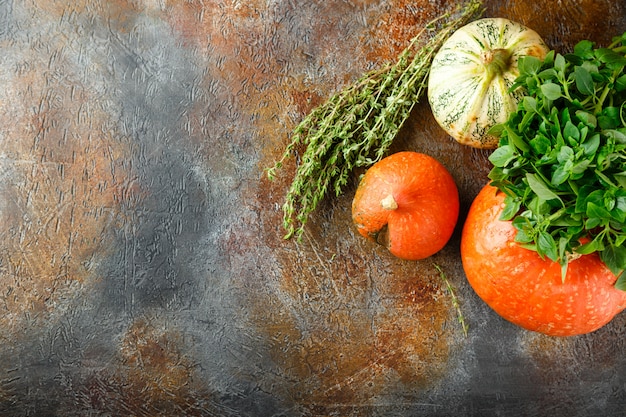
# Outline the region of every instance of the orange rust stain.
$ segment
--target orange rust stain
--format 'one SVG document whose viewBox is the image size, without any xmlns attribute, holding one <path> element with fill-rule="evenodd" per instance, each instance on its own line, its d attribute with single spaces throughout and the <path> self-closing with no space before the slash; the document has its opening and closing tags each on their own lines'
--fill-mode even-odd
<svg viewBox="0 0 626 417">
<path fill-rule="evenodd" d="M 155 8 L 157 1 L 123 0 L 108 0 L 105 2 L 90 0 L 83 0 L 68 2 L 55 0 L 42 2 L 31 0 L 30 8 L 36 11 L 40 14 L 42 19 L 47 19 L 51 16 L 63 16 L 67 17 L 73 14 L 82 15 L 88 14 L 98 16 L 108 22 L 112 29 L 125 33 L 129 32 L 133 29 L 138 12 L 148 12 Z"/>
<path fill-rule="evenodd" d="M 450 299 L 431 264 L 360 258 L 356 248 L 343 248 L 333 258 L 333 251 L 316 240 L 308 242 L 306 238 L 297 251 L 283 252 L 278 255 L 283 273 L 281 284 L 276 290 L 280 294 L 269 309 L 267 300 L 256 300 L 254 311 L 258 326 L 270 335 L 273 358 L 295 382 L 294 391 L 299 393 L 299 403 L 308 407 L 323 407 L 373 404 L 377 395 L 382 395 L 381 389 L 403 391 L 427 386 L 436 382 L 447 370 L 455 336 L 459 336 L 460 329 L 453 323 L 456 319 Z M 294 314 L 277 314 L 278 311 L 290 311 Z M 338 237 L 325 236 L 329 242 Z M 370 300 L 374 293 L 376 300 Z"/>
<path fill-rule="evenodd" d="M 205 405 L 213 402 L 212 398 L 213 394 L 204 387 L 193 363 L 181 348 L 185 343 L 183 334 L 177 331 L 155 326 L 149 323 L 161 323 L 161 320 L 140 318 L 129 327 L 120 342 L 119 349 L 120 359 L 115 367 L 104 369 L 90 375 L 82 388 L 82 398 L 89 403 L 91 409 L 111 412 L 115 415 L 166 416 L 180 415 L 191 416 L 202 416 L 211 410 Z"/>
<path fill-rule="evenodd" d="M 110 247 L 107 230 L 123 219 L 117 215 L 117 207 L 128 197 L 132 180 L 126 167 L 118 161 L 129 151 L 128 144 L 112 135 L 112 120 L 96 103 L 93 93 L 82 87 L 79 81 L 54 71 L 56 65 L 71 68 L 60 53 L 52 58 L 40 56 L 28 56 L 28 61 L 5 87 L 2 97 L 12 99 L 0 100 L 0 123 L 8 128 L 8 138 L 2 150 L 2 168 L 10 180 L 0 184 L 0 192 L 4 201 L 0 206 L 0 251 L 4 260 L 0 268 L 2 297 L 0 322 L 5 330 L 17 330 L 26 313 L 54 311 L 57 298 L 66 291 L 78 291 L 86 279 L 95 273 L 93 268 Z"/>
<path fill-rule="evenodd" d="M 182 336 L 173 331 L 168 331 L 157 328 L 143 320 L 138 320 L 129 328 L 121 345 L 121 353 L 130 383 L 138 387 L 147 394 L 142 400 L 158 402 L 172 397 L 172 393 L 184 391 L 187 384 L 191 379 L 192 368 L 188 360 L 179 350 L 179 345 L 182 341 Z"/>
<path fill-rule="evenodd" d="M 291 100 L 295 107 L 298 114 L 304 115 L 308 114 L 311 110 L 320 105 L 324 102 L 325 98 L 322 97 L 317 93 L 313 91 L 305 89 L 301 90 L 294 89 L 290 92 L 291 94 Z"/>
<path fill-rule="evenodd" d="M 547 0 L 541 2 L 495 1 L 486 3 L 488 15 L 508 18 L 526 25 L 540 34 L 549 47 L 563 51 L 569 51 L 577 41 L 584 39 L 589 39 L 604 45 L 611 41 L 612 37 L 623 33 L 624 16 L 626 11 L 626 4 L 622 2 L 599 2 L 595 0 Z"/>
<path fill-rule="evenodd" d="M 372 39 L 379 39 L 378 44 L 374 46 L 368 58 L 373 61 L 379 60 L 386 61 L 395 61 L 397 57 L 409 44 L 412 38 L 416 36 L 428 22 L 452 7 L 452 4 L 442 6 L 439 2 L 417 2 L 409 0 L 392 0 L 387 10 L 380 18 L 377 24 L 371 28 L 371 32 L 366 35 Z"/>
<path fill-rule="evenodd" d="M 201 48 L 211 48 L 214 37 L 229 35 L 237 36 L 243 26 L 239 27 L 240 20 L 252 23 L 260 21 L 260 11 L 266 6 L 261 1 L 233 2 L 216 2 L 212 1 L 205 4 L 201 2 L 191 2 L 184 0 L 169 0 L 166 7 L 168 12 L 162 17 L 169 22 L 175 33 L 179 34 L 190 44 L 194 44 Z"/>
<path fill-rule="evenodd" d="M 257 1 L 235 2 L 216 2 L 212 1 L 207 4 L 200 2 L 192 2 L 184 0 L 168 0 L 166 8 L 168 13 L 163 16 L 170 24 L 176 33 L 180 34 L 188 45 L 194 44 L 201 48 L 206 48 L 216 34 L 220 32 L 223 34 L 232 33 L 233 26 L 240 20 L 253 21 L 259 19 L 259 9 L 265 7 L 263 2 Z"/>
<path fill-rule="evenodd" d="M 450 353 L 452 338 L 456 329 L 446 325 L 452 320 L 450 299 L 443 289 L 443 285 L 436 274 L 428 271 L 432 266 L 428 263 L 423 265 L 420 276 L 408 271 L 402 271 L 396 278 L 391 280 L 387 292 L 394 303 L 392 308 L 388 309 L 382 317 L 377 344 L 382 355 L 389 355 L 386 364 L 395 371 L 403 382 L 412 385 L 426 385 L 443 373 L 447 367 L 447 361 Z"/>
<path fill-rule="evenodd" d="M 206 67 L 206 75 L 199 83 L 200 89 L 209 93 L 209 101 L 198 100 L 194 105 L 190 122 L 194 140 L 201 150 L 207 145 L 206 136 L 215 132 L 207 129 L 208 117 L 219 126 L 230 126 L 233 131 L 228 133 L 237 136 L 242 135 L 235 131 L 239 125 L 254 126 L 255 135 L 272 144 L 285 140 L 280 134 L 280 125 L 276 117 L 285 113 L 288 98 L 284 90 L 272 84 L 272 77 L 281 71 L 282 64 L 277 58 L 279 48 L 272 40 L 272 34 L 278 32 L 281 22 L 272 22 L 265 14 L 269 13 L 265 3 L 259 1 L 245 2 L 218 2 L 205 5 L 183 1 L 172 1 L 167 4 L 168 14 L 162 17 L 171 25 L 174 34 L 180 38 L 185 46 L 196 51 L 200 64 Z M 215 157 L 228 150 L 212 148 L 203 150 Z"/>
<path fill-rule="evenodd" d="M 173 1 L 169 1 L 168 6 L 169 12 L 166 18 L 176 33 L 182 38 L 185 45 L 188 46 L 194 45 L 199 46 L 203 46 L 203 42 L 206 42 L 207 28 L 208 23 L 205 17 L 205 9 L 201 2 Z"/>
</svg>

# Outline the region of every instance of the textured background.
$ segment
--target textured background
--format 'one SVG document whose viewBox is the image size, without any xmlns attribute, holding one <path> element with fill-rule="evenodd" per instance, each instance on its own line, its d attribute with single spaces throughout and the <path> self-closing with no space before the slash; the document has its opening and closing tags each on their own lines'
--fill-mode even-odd
<svg viewBox="0 0 626 417">
<path fill-rule="evenodd" d="M 442 0 L 80 0 L 76 1 L 0 0 L 0 416 L 535 416 L 619 416 L 626 408 L 626 314 L 618 315 L 609 325 L 590 335 L 559 339 L 524 331 L 501 319 L 479 300 L 465 281 L 459 258 L 459 230 L 442 253 L 421 262 L 400 261 L 356 235 L 349 218 L 356 176 L 341 197 L 327 199 L 313 216 L 301 244 L 282 240 L 280 206 L 295 166 L 292 160 L 272 183 L 262 173 L 282 153 L 292 128 L 311 108 L 362 73 L 394 58 L 423 24 L 455 3 Z M 622 0 L 486 0 L 486 16 L 508 17 L 533 27 L 552 48 L 566 51 L 584 37 L 603 43 L 626 30 L 626 7 Z M 437 127 L 426 103 L 420 103 L 394 145 L 394 150 L 417 150 L 437 157 L 453 173 L 461 194 L 461 223 L 474 196 L 486 181 L 488 153 L 459 146 Z M 440 265 L 452 283 L 470 329 L 465 338 L 448 294 L 433 264 Z"/>
</svg>

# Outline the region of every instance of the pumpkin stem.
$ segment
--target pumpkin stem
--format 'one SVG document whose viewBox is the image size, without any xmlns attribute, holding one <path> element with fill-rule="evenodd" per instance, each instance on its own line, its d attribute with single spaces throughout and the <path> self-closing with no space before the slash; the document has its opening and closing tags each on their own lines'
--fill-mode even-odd
<svg viewBox="0 0 626 417">
<path fill-rule="evenodd" d="M 383 209 L 388 210 L 394 210 L 398 208 L 398 205 L 394 198 L 392 194 L 389 194 L 388 196 L 383 199 L 382 199 L 380 203 Z"/>
<path fill-rule="evenodd" d="M 490 79 L 497 75 L 501 74 L 507 70 L 510 64 L 511 53 L 508 49 L 500 48 L 490 50 L 483 53 L 481 57 Z"/>
</svg>

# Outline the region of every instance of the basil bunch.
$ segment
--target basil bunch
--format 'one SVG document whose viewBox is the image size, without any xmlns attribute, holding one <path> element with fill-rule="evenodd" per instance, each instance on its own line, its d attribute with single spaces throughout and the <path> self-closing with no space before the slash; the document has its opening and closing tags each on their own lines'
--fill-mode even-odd
<svg viewBox="0 0 626 417">
<path fill-rule="evenodd" d="M 522 57 L 519 62 L 520 75 L 510 89 L 522 88 L 526 91 L 516 110 L 506 122 L 493 128 L 491 133 L 499 136 L 499 147 L 488 157 L 494 166 L 489 174 L 492 184 L 506 194 L 502 220 L 511 220 L 517 230 L 516 241 L 523 246 L 536 251 L 541 255 L 561 264 L 564 279 L 568 261 L 577 256 L 597 252 L 610 270 L 619 277 L 616 287 L 626 290 L 626 229 L 626 32 L 605 49 L 588 40 L 580 41 L 571 53 L 562 55 L 551 50 L 543 60 L 532 57 Z"/>
</svg>

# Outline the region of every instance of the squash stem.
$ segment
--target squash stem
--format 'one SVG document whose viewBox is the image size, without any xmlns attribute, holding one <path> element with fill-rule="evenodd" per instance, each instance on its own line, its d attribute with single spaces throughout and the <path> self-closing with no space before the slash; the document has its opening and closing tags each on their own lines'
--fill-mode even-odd
<svg viewBox="0 0 626 417">
<path fill-rule="evenodd" d="M 484 64 L 490 80 L 494 77 L 503 73 L 509 68 L 510 64 L 511 53 L 508 49 L 502 48 L 496 48 L 498 49 L 489 50 L 482 54 L 481 58 Z"/>
<path fill-rule="evenodd" d="M 388 210 L 396 210 L 398 207 L 398 205 L 394 198 L 392 194 L 389 194 L 388 196 L 383 199 L 382 199 L 380 203 L 383 209 Z"/>
</svg>

